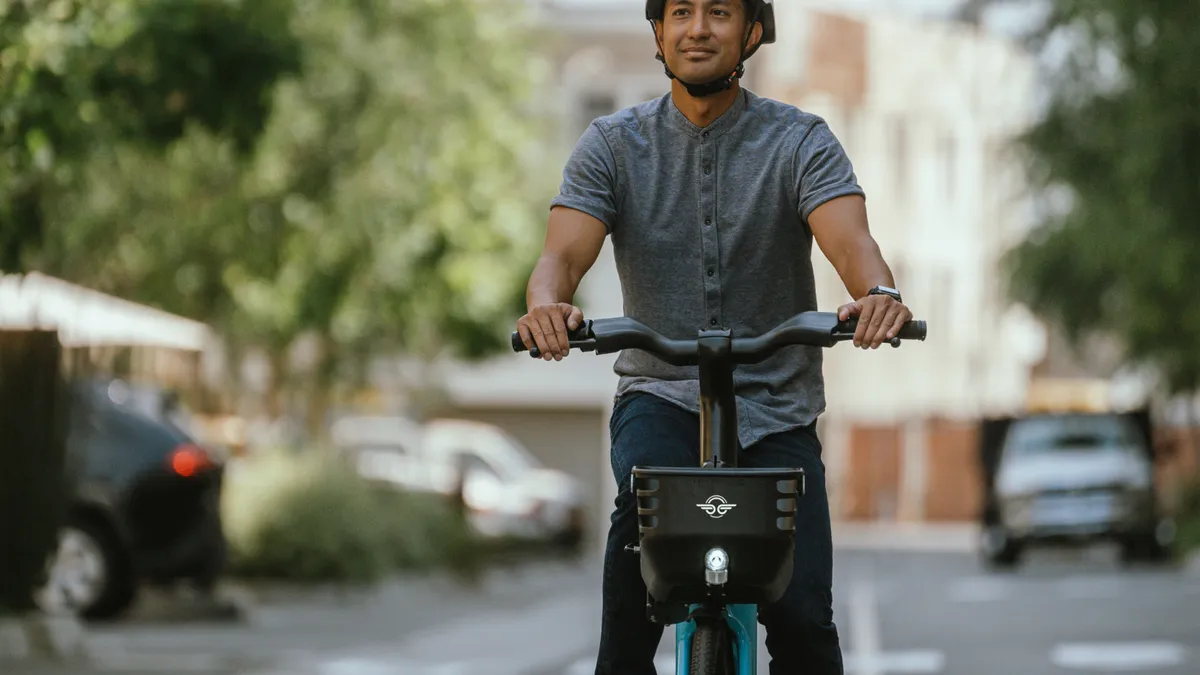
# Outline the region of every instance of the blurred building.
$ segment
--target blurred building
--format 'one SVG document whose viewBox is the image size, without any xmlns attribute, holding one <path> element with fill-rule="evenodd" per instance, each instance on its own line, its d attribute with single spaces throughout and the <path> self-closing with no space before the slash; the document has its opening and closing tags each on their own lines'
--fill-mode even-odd
<svg viewBox="0 0 1200 675">
<path fill-rule="evenodd" d="M 931 325 L 928 342 L 866 353 L 844 346 L 827 352 L 826 372 L 829 406 L 821 427 L 836 518 L 972 517 L 972 493 L 962 488 L 975 459 L 970 430 L 960 422 L 1022 406 L 1031 365 L 1040 358 L 1044 339 L 1035 321 L 1005 308 L 994 268 L 999 252 L 1027 226 L 1031 214 L 1020 198 L 1021 177 L 1003 145 L 1030 121 L 1034 83 L 1033 61 L 1008 41 L 961 26 L 888 17 L 830 13 L 790 2 L 778 4 L 780 41 L 750 61 L 746 87 L 824 116 L 846 145 L 867 193 L 873 230 L 895 272 L 906 301 Z M 483 367 L 452 366 L 444 372 L 455 414 L 487 420 L 510 430 L 547 464 L 591 479 L 597 542 L 606 525 L 614 492 L 607 450 L 607 417 L 616 383 L 612 357 L 576 353 L 560 364 L 504 355 Z M 555 151 L 562 161 L 593 118 L 665 93 L 669 89 L 639 0 L 532 0 L 550 34 L 545 45 L 556 69 L 558 113 L 563 122 Z M 579 303 L 593 317 L 621 315 L 621 293 L 608 244 L 580 290 Z M 830 310 L 849 299 L 843 285 L 820 253 L 815 252 L 821 308 Z M 948 497 L 941 486 L 959 489 Z"/>
<path fill-rule="evenodd" d="M 926 343 L 864 353 L 845 346 L 826 352 L 827 411 L 822 424 L 831 494 L 837 515 L 856 518 L 956 518 L 973 516 L 975 461 L 972 421 L 982 416 L 1011 413 L 1024 407 L 1031 369 L 1043 356 L 1046 338 L 1038 321 L 1003 301 L 1002 279 L 996 270 L 1000 254 L 1024 234 L 1034 215 L 1024 195 L 1020 168 L 1008 141 L 1031 123 L 1035 112 L 1036 65 L 1032 57 L 1010 41 L 961 24 L 920 20 L 883 12 L 858 10 L 863 2 L 779 3 L 780 39 L 769 52 L 768 72 L 761 93 L 823 116 L 846 146 L 867 194 L 871 226 L 909 307 L 930 325 Z M 839 278 L 822 254 L 814 252 L 820 306 L 831 309 L 850 300 Z M 813 9 L 841 5 L 844 14 Z"/>
</svg>

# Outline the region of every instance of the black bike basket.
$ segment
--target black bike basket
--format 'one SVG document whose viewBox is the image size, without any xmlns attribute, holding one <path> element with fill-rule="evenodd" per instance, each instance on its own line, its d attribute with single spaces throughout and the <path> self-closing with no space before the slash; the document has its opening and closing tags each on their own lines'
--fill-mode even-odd
<svg viewBox="0 0 1200 675">
<path fill-rule="evenodd" d="M 791 580 L 794 554 L 796 505 L 804 490 L 803 469 L 695 468 L 634 468 L 632 474 L 638 509 L 641 571 L 651 598 L 661 603 L 698 603 L 715 596 L 730 604 L 770 604 L 781 598 Z M 728 552 L 728 580 L 719 588 L 708 587 L 705 577 L 705 554 L 716 546 Z"/>
</svg>

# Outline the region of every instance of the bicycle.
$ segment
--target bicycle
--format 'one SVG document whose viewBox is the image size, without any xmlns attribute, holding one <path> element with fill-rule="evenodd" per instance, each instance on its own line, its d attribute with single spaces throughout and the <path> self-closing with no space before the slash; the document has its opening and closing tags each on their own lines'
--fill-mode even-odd
<svg viewBox="0 0 1200 675">
<path fill-rule="evenodd" d="M 756 469 L 738 468 L 737 412 L 733 381 L 734 366 L 761 362 L 782 347 L 793 345 L 830 347 L 853 338 L 858 319 L 840 321 L 835 313 L 809 311 L 792 317 L 757 338 L 733 338 L 729 329 L 700 330 L 697 340 L 671 340 L 629 317 L 588 320 L 569 334 L 569 347 L 601 354 L 639 348 L 672 365 L 698 365 L 700 390 L 700 466 L 695 468 L 633 467 L 631 485 L 638 503 L 639 542 L 626 548 L 639 554 L 642 575 L 647 587 L 647 611 L 652 622 L 676 626 L 676 675 L 755 675 L 757 664 L 758 607 L 780 600 L 792 577 L 797 499 L 804 494 L 804 471 L 798 468 Z M 902 339 L 925 340 L 925 321 L 909 321 L 888 344 L 898 348 Z M 527 350 L 518 333 L 511 333 L 514 352 Z M 536 346 L 530 356 L 541 356 Z"/>
</svg>

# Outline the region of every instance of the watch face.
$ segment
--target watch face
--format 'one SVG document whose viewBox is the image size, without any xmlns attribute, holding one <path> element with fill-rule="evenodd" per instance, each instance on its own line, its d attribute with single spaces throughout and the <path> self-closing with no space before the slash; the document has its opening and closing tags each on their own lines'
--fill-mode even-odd
<svg viewBox="0 0 1200 675">
<path fill-rule="evenodd" d="M 878 291 L 889 294 L 899 295 L 899 291 L 893 288 L 888 287 L 884 286 L 877 286 Z"/>
</svg>

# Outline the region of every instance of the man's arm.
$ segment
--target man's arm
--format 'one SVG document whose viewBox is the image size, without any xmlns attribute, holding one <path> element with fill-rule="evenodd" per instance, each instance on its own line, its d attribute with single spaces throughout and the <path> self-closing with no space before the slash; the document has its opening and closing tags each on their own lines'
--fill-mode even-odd
<svg viewBox="0 0 1200 675">
<path fill-rule="evenodd" d="M 841 144 L 822 120 L 808 129 L 797 147 L 795 168 L 800 216 L 804 219 L 823 253 L 833 265 L 855 301 L 839 308 L 839 316 L 844 320 L 857 315 L 859 322 L 854 339 L 854 346 L 877 348 L 887 339 L 891 338 L 913 314 L 903 305 L 888 295 L 867 295 L 877 285 L 895 287 L 893 276 L 869 230 L 864 194 L 855 177 L 852 165 Z"/>
<path fill-rule="evenodd" d="M 839 308 L 839 315 L 843 320 L 858 315 L 859 322 L 854 341 L 855 346 L 878 348 L 884 340 L 892 338 L 904 323 L 912 318 L 912 314 L 904 305 L 885 295 L 868 296 L 869 291 L 876 286 L 897 287 L 893 276 L 869 230 L 865 201 L 861 196 L 844 196 L 826 202 L 811 212 L 809 226 L 820 249 L 834 267 L 852 297 L 859 300 Z"/>
<path fill-rule="evenodd" d="M 569 351 L 567 332 L 578 327 L 583 319 L 582 312 L 572 304 L 581 279 L 594 263 L 617 218 L 617 167 L 615 157 L 604 133 L 594 121 L 583 134 L 566 165 L 559 194 L 552 202 L 544 249 L 528 283 L 526 296 L 528 313 L 518 321 L 518 331 L 527 348 L 537 347 L 546 359 L 561 360 Z"/>
<path fill-rule="evenodd" d="M 528 314 L 518 322 L 518 330 L 527 347 L 532 348 L 535 344 L 546 358 L 560 358 L 568 353 L 567 331 L 577 328 L 582 320 L 582 312 L 573 305 L 573 298 L 583 277 L 592 266 L 600 253 L 607 233 L 603 223 L 591 215 L 569 208 L 558 206 L 551 209 L 544 249 L 530 277 L 526 294 Z"/>
<path fill-rule="evenodd" d="M 855 196 L 845 196 L 825 203 L 813 211 L 809 219 L 810 228 L 820 249 L 836 270 L 852 297 L 861 298 L 877 285 L 896 287 L 892 273 L 883 258 L 879 247 L 869 230 L 865 199 Z"/>
</svg>

